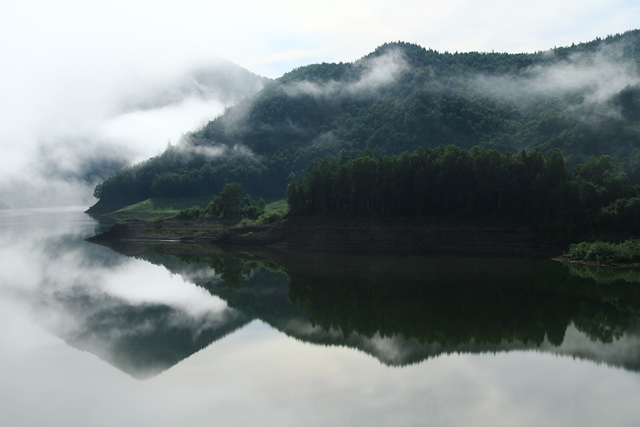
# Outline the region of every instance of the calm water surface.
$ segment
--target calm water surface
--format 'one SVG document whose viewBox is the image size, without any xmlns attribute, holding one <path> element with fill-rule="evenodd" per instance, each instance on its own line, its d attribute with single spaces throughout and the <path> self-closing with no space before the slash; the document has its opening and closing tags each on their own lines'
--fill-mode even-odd
<svg viewBox="0 0 640 427">
<path fill-rule="evenodd" d="M 568 267 L 550 261 L 507 258 L 424 256 L 375 256 L 268 251 L 253 249 L 235 250 L 179 244 L 114 244 L 109 247 L 83 241 L 105 226 L 75 209 L 52 211 L 0 211 L 0 425 L 5 426 L 211 426 L 328 426 L 380 425 L 435 426 L 637 426 L 640 422 L 640 273 L 634 270 L 617 272 Z"/>
</svg>

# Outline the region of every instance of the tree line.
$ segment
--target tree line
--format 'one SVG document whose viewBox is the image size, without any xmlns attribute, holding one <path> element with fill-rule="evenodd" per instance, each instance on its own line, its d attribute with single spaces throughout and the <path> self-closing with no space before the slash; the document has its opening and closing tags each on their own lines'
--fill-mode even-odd
<svg viewBox="0 0 640 427">
<path fill-rule="evenodd" d="M 304 176 L 294 179 L 286 189 L 292 215 L 329 215 L 347 217 L 374 217 L 383 218 L 429 216 L 471 218 L 511 222 L 533 226 L 541 231 L 568 238 L 590 229 L 601 227 L 635 233 L 640 229 L 637 218 L 630 224 L 623 219 L 640 213 L 640 187 L 631 183 L 620 164 L 608 156 L 590 157 L 570 173 L 558 149 L 544 154 L 539 150 L 514 154 L 478 147 L 468 150 L 452 145 L 394 155 L 375 157 L 368 151 L 352 158 L 343 152 L 341 157 L 312 163 Z"/>
</svg>

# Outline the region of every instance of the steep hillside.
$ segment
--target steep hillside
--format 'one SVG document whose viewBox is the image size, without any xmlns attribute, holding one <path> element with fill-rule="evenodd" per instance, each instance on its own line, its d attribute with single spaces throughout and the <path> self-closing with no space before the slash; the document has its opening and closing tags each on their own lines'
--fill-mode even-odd
<svg viewBox="0 0 640 427">
<path fill-rule="evenodd" d="M 396 154 L 404 151 L 454 144 L 464 148 L 479 146 L 507 151 L 560 149 L 570 167 L 593 155 L 607 154 L 621 160 L 633 180 L 640 176 L 640 30 L 589 42 L 532 54 L 476 53 L 443 53 L 406 43 L 388 43 L 354 63 L 316 64 L 296 69 L 278 79 L 254 96 L 246 99 L 159 156 L 121 172 L 97 187 L 95 194 L 100 200 L 89 212 L 108 212 L 124 205 L 154 196 L 175 197 L 217 193 L 226 182 L 241 182 L 249 193 L 267 198 L 282 197 L 290 178 L 303 173 L 311 161 L 330 156 L 339 156 L 343 150 L 351 156 L 368 149 L 374 154 Z"/>
</svg>

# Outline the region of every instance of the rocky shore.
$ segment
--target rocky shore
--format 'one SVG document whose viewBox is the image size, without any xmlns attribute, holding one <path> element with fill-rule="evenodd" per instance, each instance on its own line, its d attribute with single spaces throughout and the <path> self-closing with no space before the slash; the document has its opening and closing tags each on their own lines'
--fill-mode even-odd
<svg viewBox="0 0 640 427">
<path fill-rule="evenodd" d="M 339 219 L 320 217 L 294 217 L 269 225 L 253 225 L 241 227 L 220 221 L 170 220 L 150 222 L 133 220 L 115 224 L 109 231 L 93 237 L 88 240 L 169 241 L 203 243 L 226 245 L 263 246 L 276 248 L 339 251 L 476 253 L 483 254 L 509 254 L 546 257 L 557 256 L 563 252 L 564 248 L 546 242 L 538 237 L 528 228 L 516 226 L 496 225 L 469 221 L 437 219 L 419 219 L 411 218 L 387 220 L 364 218 Z"/>
</svg>

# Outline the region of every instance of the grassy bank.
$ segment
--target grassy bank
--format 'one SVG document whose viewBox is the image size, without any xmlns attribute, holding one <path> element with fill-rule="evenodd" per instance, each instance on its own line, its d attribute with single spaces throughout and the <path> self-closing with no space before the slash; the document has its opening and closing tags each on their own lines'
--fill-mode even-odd
<svg viewBox="0 0 640 427">
<path fill-rule="evenodd" d="M 204 210 L 214 196 L 210 195 L 205 196 L 178 198 L 153 198 L 127 206 L 106 215 L 117 220 L 135 219 L 146 220 L 168 219 L 187 209 L 192 208 L 196 206 Z M 286 214 L 289 209 L 288 203 L 284 198 L 270 203 L 265 206 L 265 211 L 260 218 L 262 223 L 268 223 L 276 221 Z"/>
<path fill-rule="evenodd" d="M 172 217 L 181 211 L 190 207 L 195 206 L 205 207 L 213 197 L 212 195 L 207 195 L 203 196 L 179 198 L 151 198 L 135 204 L 129 205 L 106 215 L 119 220 L 130 219 L 138 219 L 147 220 Z"/>
</svg>

